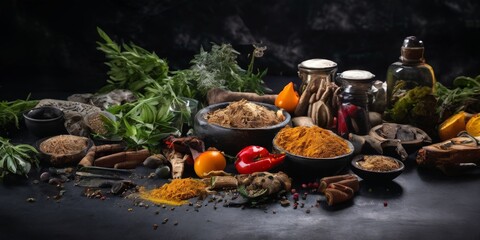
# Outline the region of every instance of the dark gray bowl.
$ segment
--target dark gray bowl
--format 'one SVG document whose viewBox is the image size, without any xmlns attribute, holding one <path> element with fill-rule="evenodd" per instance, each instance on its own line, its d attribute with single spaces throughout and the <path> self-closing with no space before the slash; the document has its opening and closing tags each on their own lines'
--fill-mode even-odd
<svg viewBox="0 0 480 240">
<path fill-rule="evenodd" d="M 359 161 L 363 161 L 364 156 L 362 155 L 358 155 L 352 159 L 351 164 L 351 170 L 360 177 L 364 180 L 368 181 L 377 182 L 388 182 L 394 179 L 400 175 L 404 170 L 404 166 L 403 162 L 395 158 L 386 156 L 382 156 L 388 158 L 395 161 L 401 166 L 397 169 L 389 171 L 383 171 L 383 172 L 367 170 L 360 167 L 358 164 Z"/>
<path fill-rule="evenodd" d="M 57 108 L 48 106 L 44 106 L 42 107 L 34 108 L 30 110 L 23 113 L 25 124 L 27 128 L 31 133 L 40 138 L 50 136 L 66 133 L 64 122 L 65 120 L 63 111 Z"/>
<path fill-rule="evenodd" d="M 275 152 L 282 153 L 286 153 L 285 166 L 285 171 L 292 175 L 301 177 L 308 176 L 322 177 L 335 175 L 339 173 L 346 168 L 353 156 L 354 148 L 353 144 L 349 141 L 345 140 L 347 143 L 350 150 L 347 154 L 329 158 L 313 158 L 296 155 L 291 153 L 284 150 L 273 142 L 273 148 Z"/>
<path fill-rule="evenodd" d="M 47 140 L 57 136 L 52 136 L 50 137 L 46 137 L 36 141 L 35 148 L 39 151 L 41 160 L 54 167 L 58 167 L 71 166 L 75 165 L 86 155 L 88 151 L 95 143 L 89 138 L 78 136 L 74 136 L 80 139 L 84 139 L 88 145 L 80 151 L 71 154 L 55 155 L 44 152 L 40 147 L 42 143 Z"/>
<path fill-rule="evenodd" d="M 213 124 L 208 123 L 205 117 L 206 114 L 215 110 L 227 107 L 231 102 L 226 102 L 224 103 L 220 103 L 208 106 L 198 111 L 194 119 L 194 131 L 197 136 L 204 140 L 207 147 L 215 147 L 224 152 L 230 155 L 235 155 L 243 148 L 250 145 L 256 145 L 264 147 L 268 149 L 272 148 L 272 141 L 278 131 L 290 123 L 291 117 L 289 113 L 283 110 L 283 113 L 285 117 L 284 121 L 276 125 L 260 128 L 228 128 Z M 253 103 L 264 106 L 268 109 L 275 111 L 280 110 L 276 106 L 269 104 L 257 102 Z"/>
</svg>

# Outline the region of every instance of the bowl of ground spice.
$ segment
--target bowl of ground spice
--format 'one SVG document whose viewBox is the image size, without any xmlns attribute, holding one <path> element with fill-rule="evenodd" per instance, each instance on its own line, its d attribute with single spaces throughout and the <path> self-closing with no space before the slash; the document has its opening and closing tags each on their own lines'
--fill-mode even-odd
<svg viewBox="0 0 480 240">
<path fill-rule="evenodd" d="M 292 175 L 307 176 L 327 176 L 336 175 L 346 168 L 353 155 L 354 147 L 351 142 L 342 138 L 331 131 L 315 126 L 308 127 L 304 126 L 290 127 L 287 126 L 278 132 L 273 141 L 273 147 L 276 152 L 281 152 L 286 154 L 285 166 L 285 170 Z"/>
<path fill-rule="evenodd" d="M 51 165 L 55 167 L 58 167 L 77 164 L 86 154 L 89 148 L 94 145 L 91 139 L 84 137 L 72 135 L 56 135 L 58 136 L 48 137 L 40 140 L 36 142 L 36 147 L 41 154 L 41 159 L 44 160 Z"/>
<path fill-rule="evenodd" d="M 204 141 L 207 147 L 214 147 L 231 155 L 235 155 L 243 148 L 250 145 L 256 145 L 264 147 L 268 149 L 272 147 L 272 141 L 277 132 L 291 122 L 291 117 L 289 113 L 270 104 L 240 100 L 242 101 L 219 103 L 208 106 L 198 111 L 194 119 L 194 131 L 196 135 Z"/>
<path fill-rule="evenodd" d="M 352 159 L 351 164 L 351 170 L 360 177 L 365 180 L 369 181 L 386 182 L 390 181 L 394 179 L 402 173 L 404 169 L 404 165 L 402 161 L 392 157 L 380 155 L 358 155 Z"/>
</svg>

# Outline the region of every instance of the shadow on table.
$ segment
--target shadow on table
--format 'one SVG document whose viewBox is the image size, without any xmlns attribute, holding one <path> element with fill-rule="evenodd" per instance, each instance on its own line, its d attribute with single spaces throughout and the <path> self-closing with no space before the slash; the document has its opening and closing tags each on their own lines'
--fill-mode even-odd
<svg viewBox="0 0 480 240">
<path fill-rule="evenodd" d="M 470 167 L 466 167 L 457 171 L 453 171 L 448 175 L 436 168 L 432 168 L 418 167 L 417 173 L 421 180 L 428 182 L 451 181 L 453 180 L 463 182 L 475 181 L 480 179 L 480 167 L 472 166 Z"/>
<path fill-rule="evenodd" d="M 363 180 L 360 183 L 360 188 L 358 194 L 363 196 L 367 198 L 382 199 L 392 199 L 399 198 L 403 193 L 403 189 L 401 185 L 394 181 L 385 182 L 381 183 L 375 182 L 370 182 Z"/>
</svg>

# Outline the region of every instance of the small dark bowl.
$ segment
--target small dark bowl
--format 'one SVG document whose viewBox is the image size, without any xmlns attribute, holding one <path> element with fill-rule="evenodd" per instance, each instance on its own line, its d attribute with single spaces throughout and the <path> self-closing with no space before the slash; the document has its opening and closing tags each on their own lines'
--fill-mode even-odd
<svg viewBox="0 0 480 240">
<path fill-rule="evenodd" d="M 32 109 L 23 113 L 23 116 L 25 120 L 25 124 L 28 130 L 33 134 L 38 137 L 44 137 L 56 135 L 61 134 L 66 132 L 64 124 L 64 113 L 59 109 L 54 107 L 46 106 L 41 107 Z"/>
<path fill-rule="evenodd" d="M 346 154 L 334 157 L 326 158 L 314 158 L 301 156 L 290 153 L 284 150 L 280 147 L 275 144 L 275 141 L 273 141 L 273 150 L 278 153 L 286 153 L 285 164 L 285 171 L 292 175 L 322 177 L 335 175 L 339 173 L 346 168 L 349 162 L 352 158 L 354 151 L 354 146 L 350 141 L 346 140 L 350 151 Z"/>
<path fill-rule="evenodd" d="M 404 170 L 405 166 L 404 166 L 403 162 L 395 158 L 386 156 L 381 156 L 387 158 L 388 158 L 398 163 L 399 164 L 399 168 L 394 170 L 388 171 L 381 171 L 383 172 L 377 171 L 367 170 L 360 167 L 358 164 L 359 161 L 363 161 L 364 157 L 363 155 L 358 155 L 352 159 L 351 164 L 351 170 L 360 177 L 364 180 L 368 181 L 377 182 L 388 182 L 394 179 L 400 175 Z"/>
<path fill-rule="evenodd" d="M 228 128 L 213 124 L 208 123 L 205 117 L 206 114 L 213 111 L 227 107 L 231 102 L 225 102 L 208 106 L 198 111 L 194 119 L 194 133 L 205 142 L 206 146 L 215 147 L 224 152 L 231 155 L 235 155 L 243 148 L 250 145 L 256 145 L 264 147 L 268 149 L 272 148 L 272 141 L 276 134 L 291 121 L 291 117 L 289 113 L 283 110 L 282 110 L 285 120 L 278 124 L 271 126 L 259 128 Z M 255 104 L 263 106 L 270 110 L 276 111 L 280 109 L 275 106 L 270 104 L 255 102 Z"/>
</svg>

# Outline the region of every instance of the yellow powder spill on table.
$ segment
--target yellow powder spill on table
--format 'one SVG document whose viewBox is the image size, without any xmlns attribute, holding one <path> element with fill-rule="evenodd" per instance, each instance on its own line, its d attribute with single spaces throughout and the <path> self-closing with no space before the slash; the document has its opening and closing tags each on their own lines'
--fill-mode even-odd
<svg viewBox="0 0 480 240">
<path fill-rule="evenodd" d="M 157 204 L 182 205 L 189 202 L 185 200 L 201 195 L 204 191 L 205 193 L 206 184 L 201 181 L 190 178 L 183 179 L 175 179 L 170 183 L 165 183 L 162 187 L 158 188 L 148 191 L 143 188 L 140 189 L 140 197 L 145 200 L 153 202 Z"/>
</svg>

